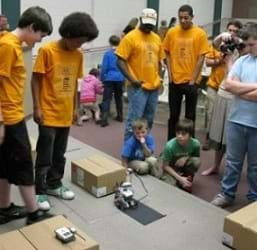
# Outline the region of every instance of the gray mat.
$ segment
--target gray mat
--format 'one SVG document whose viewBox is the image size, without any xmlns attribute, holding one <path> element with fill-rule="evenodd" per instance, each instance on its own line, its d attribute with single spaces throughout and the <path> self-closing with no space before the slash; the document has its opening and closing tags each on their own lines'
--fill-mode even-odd
<svg viewBox="0 0 257 250">
<path fill-rule="evenodd" d="M 140 202 L 138 202 L 138 206 L 134 208 L 127 209 L 123 211 L 126 214 L 140 223 L 144 225 L 146 225 L 160 219 L 167 215 L 164 215 L 151 208 L 144 204 Z"/>
</svg>

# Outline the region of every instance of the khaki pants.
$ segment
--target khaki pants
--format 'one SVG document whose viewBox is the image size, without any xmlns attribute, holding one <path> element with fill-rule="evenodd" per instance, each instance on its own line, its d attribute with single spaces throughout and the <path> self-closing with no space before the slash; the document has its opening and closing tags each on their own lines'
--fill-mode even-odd
<svg viewBox="0 0 257 250">
<path fill-rule="evenodd" d="M 137 173 L 141 175 L 148 174 L 152 174 L 150 175 L 158 177 L 160 172 L 158 168 L 158 160 L 154 156 L 150 156 L 143 161 L 139 160 L 133 160 L 128 163 L 128 168 L 130 168 L 134 170 Z"/>
</svg>

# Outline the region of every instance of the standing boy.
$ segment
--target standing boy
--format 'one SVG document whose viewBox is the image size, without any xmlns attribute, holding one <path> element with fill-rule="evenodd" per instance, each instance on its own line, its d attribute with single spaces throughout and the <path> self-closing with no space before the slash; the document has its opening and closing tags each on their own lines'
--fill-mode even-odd
<svg viewBox="0 0 257 250">
<path fill-rule="evenodd" d="M 178 121 L 176 128 L 176 137 L 167 142 L 165 146 L 164 150 L 162 154 L 163 166 L 164 175 L 160 178 L 171 185 L 176 185 L 189 192 L 193 191 L 192 190 L 192 182 L 195 174 L 200 166 L 200 144 L 198 140 L 193 138 L 192 137 L 194 126 L 192 121 L 188 119 Z"/>
<path fill-rule="evenodd" d="M 183 96 L 185 96 L 185 118 L 190 119 L 195 123 L 198 91 L 197 85 L 204 60 L 205 54 L 208 52 L 209 48 L 207 36 L 204 30 L 194 25 L 192 21 L 194 16 L 192 7 L 188 5 L 182 5 L 178 11 L 178 16 L 180 24 L 170 29 L 165 37 L 163 44 L 166 55 L 168 65 L 169 87 L 169 103 L 170 115 L 168 123 L 168 140 L 169 140 L 176 136 L 175 128 L 180 116 L 182 100 Z M 194 129 L 193 134 L 194 136 Z"/>
<path fill-rule="evenodd" d="M 33 166 L 31 154 L 31 148 L 25 121 L 24 109 L 23 108 L 26 71 L 23 57 L 22 44 L 24 42 L 31 48 L 36 42 L 40 42 L 42 38 L 52 33 L 52 25 L 51 18 L 45 10 L 39 7 L 31 7 L 22 14 L 19 20 L 17 28 L 13 31 L 5 34 L 1 37 L 0 42 L 0 102 L 2 113 L 3 121 L 0 116 L 0 139 L 2 141 L 4 125 L 5 129 L 5 136 L 4 141 L 0 148 L 0 224 L 6 223 L 14 219 L 25 217 L 27 211 L 27 225 L 49 217 L 49 215 L 39 210 L 35 197 L 35 192 L 33 172 Z M 11 202 L 10 195 L 10 191 L 11 183 L 19 186 L 20 193 L 24 201 L 26 208 L 18 206 Z"/>
<path fill-rule="evenodd" d="M 36 174 L 36 191 L 39 207 L 44 210 L 50 209 L 47 194 L 56 196 L 62 199 L 70 200 L 74 198 L 74 193 L 62 184 L 62 179 L 64 174 L 65 160 L 64 154 L 66 150 L 70 127 L 77 113 L 76 101 L 77 79 L 82 77 L 83 57 L 81 51 L 78 50 L 83 43 L 93 40 L 98 36 L 98 30 L 95 23 L 89 15 L 85 13 L 76 12 L 65 17 L 60 26 L 59 31 L 61 38 L 60 40 L 51 42 L 47 44 L 40 49 L 34 66 L 32 80 L 32 90 L 34 106 L 34 119 L 39 128 L 39 135 L 37 143 Z"/>
</svg>

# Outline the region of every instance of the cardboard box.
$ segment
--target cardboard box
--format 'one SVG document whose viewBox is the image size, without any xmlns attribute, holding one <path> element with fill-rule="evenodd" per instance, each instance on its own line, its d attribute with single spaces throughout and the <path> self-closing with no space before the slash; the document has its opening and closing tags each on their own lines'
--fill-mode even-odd
<svg viewBox="0 0 257 250">
<path fill-rule="evenodd" d="M 75 226 L 62 216 L 57 216 L 50 219 L 22 228 L 18 231 L 14 231 L 9 233 L 4 234 L 0 236 L 0 250 L 15 250 L 13 249 L 22 250 L 47 250 L 45 249 L 54 250 L 63 250 L 67 249 L 76 250 L 99 250 L 99 244 L 83 232 L 77 228 Z M 63 226 L 70 227 L 75 227 L 77 231 L 75 235 L 76 239 L 74 241 L 64 244 L 55 237 L 55 230 Z"/>
<path fill-rule="evenodd" d="M 234 249 L 239 250 L 252 250 L 257 249 L 257 202 L 255 202 L 225 217 L 224 225 L 223 232 L 224 230 L 223 237 L 223 243 L 228 246 Z"/>
<path fill-rule="evenodd" d="M 94 155 L 87 158 L 75 161 L 72 161 L 71 166 L 71 174 L 72 182 L 78 185 L 83 188 L 97 197 L 101 197 L 114 192 L 116 187 L 122 182 L 126 181 L 126 170 L 123 166 L 112 160 L 102 155 L 98 154 L 99 155 Z"/>
</svg>

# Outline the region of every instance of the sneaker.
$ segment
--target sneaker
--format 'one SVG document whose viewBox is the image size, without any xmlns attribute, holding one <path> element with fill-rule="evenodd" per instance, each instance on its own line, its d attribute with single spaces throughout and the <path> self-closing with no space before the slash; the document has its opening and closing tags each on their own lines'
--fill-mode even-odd
<svg viewBox="0 0 257 250">
<path fill-rule="evenodd" d="M 47 195 L 37 195 L 36 198 L 37 198 L 37 202 L 39 209 L 45 211 L 50 210 L 51 207 L 49 202 L 48 197 Z"/>
<path fill-rule="evenodd" d="M 47 190 L 47 194 L 58 197 L 59 198 L 66 200 L 70 200 L 74 199 L 75 195 L 74 192 L 73 192 L 68 188 L 62 185 L 62 186 L 56 189 L 49 189 Z"/>
<path fill-rule="evenodd" d="M 211 202 L 211 204 L 216 206 L 219 207 L 224 208 L 231 205 L 233 202 L 229 200 L 224 196 L 222 194 L 218 194 Z"/>
<path fill-rule="evenodd" d="M 123 122 L 123 117 L 121 116 L 117 116 L 116 115 L 115 120 L 119 122 Z"/>
<path fill-rule="evenodd" d="M 28 213 L 26 224 L 29 225 L 39 222 L 43 220 L 48 219 L 54 216 L 55 215 L 46 212 L 39 209 L 38 210 L 32 213 Z"/>
<path fill-rule="evenodd" d="M 10 221 L 26 217 L 27 216 L 27 212 L 25 207 L 24 206 L 20 206 L 16 205 L 13 203 L 12 202 L 8 208 L 1 208 L 0 211 L 0 224 L 4 224 L 10 222 Z"/>
</svg>

